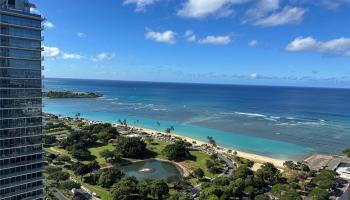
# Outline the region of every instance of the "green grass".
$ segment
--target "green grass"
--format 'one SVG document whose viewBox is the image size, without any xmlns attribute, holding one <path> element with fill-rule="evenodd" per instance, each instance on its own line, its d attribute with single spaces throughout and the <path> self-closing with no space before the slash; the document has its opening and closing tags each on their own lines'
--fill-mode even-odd
<svg viewBox="0 0 350 200">
<path fill-rule="evenodd" d="M 47 132 L 44 131 L 45 136 L 46 135 L 57 136 L 64 135 L 68 135 L 69 133 L 70 132 L 66 130 L 62 130 L 62 131 Z"/>
<path fill-rule="evenodd" d="M 80 177 L 74 174 L 74 172 L 70 170 L 66 170 L 70 175 L 72 177 L 83 186 L 86 188 L 90 191 L 95 193 L 103 200 L 110 200 L 112 199 L 111 195 L 108 191 L 103 188 L 99 186 L 97 186 L 91 185 L 81 181 Z"/>
<path fill-rule="evenodd" d="M 102 164 L 101 165 L 106 163 L 105 158 L 104 160 L 101 156 L 100 158 L 100 152 L 105 151 L 103 150 L 108 150 L 112 151 L 116 149 L 115 148 L 112 144 L 108 144 L 106 145 L 97 147 L 89 148 L 89 152 L 90 151 L 92 155 L 96 157 L 96 161 L 100 163 L 98 164 Z"/>
<path fill-rule="evenodd" d="M 200 168 L 204 171 L 205 175 L 206 176 L 212 178 L 216 175 L 209 172 L 207 167 L 206 166 L 206 160 L 210 160 L 211 159 L 209 155 L 199 151 L 191 151 L 190 153 L 196 158 L 193 160 L 184 161 L 187 163 L 191 166 L 191 168 L 195 169 Z"/>
<path fill-rule="evenodd" d="M 185 161 L 186 164 L 188 164 L 190 168 L 195 169 L 200 168 L 204 171 L 205 175 L 206 176 L 212 178 L 216 176 L 216 175 L 209 172 L 207 167 L 206 166 L 206 160 L 210 160 L 211 159 L 209 155 L 201 152 L 199 151 L 190 151 L 191 155 L 195 158 L 192 160 Z M 162 154 L 162 150 L 166 147 L 164 146 L 168 145 L 167 143 L 159 140 L 153 140 L 153 142 L 147 142 L 148 145 L 147 148 L 153 151 L 158 154 L 157 155 L 156 158 L 165 159 L 167 158 L 163 155 Z"/>
<path fill-rule="evenodd" d="M 55 147 L 52 147 L 45 149 L 50 152 L 55 154 L 66 155 L 71 157 L 67 150 L 61 148 Z"/>
<path fill-rule="evenodd" d="M 206 166 L 205 161 L 210 159 L 210 156 L 206 154 L 199 151 L 192 151 L 190 152 L 194 159 L 185 161 L 185 163 L 189 168 L 194 169 L 200 168 L 204 170 L 205 176 L 212 178 L 216 175 L 209 172 Z M 73 178 L 85 187 L 92 192 L 96 193 L 102 200 L 110 200 L 112 199 L 111 195 L 109 191 L 99 186 L 96 186 L 85 183 L 80 180 L 80 177 L 75 175 L 73 171 L 67 170 Z M 166 159 L 164 155 L 162 155 L 162 151 L 168 143 L 158 140 L 154 140 L 151 142 L 147 142 L 147 148 L 152 151 L 156 153 L 156 158 L 162 159 Z M 115 148 L 112 143 L 106 145 L 89 148 L 89 150 L 93 156 L 95 156 L 97 161 L 102 165 L 105 164 L 105 160 L 99 156 L 101 151 L 106 150 L 114 150 Z M 56 147 L 51 147 L 46 150 L 56 154 L 72 156 L 66 150 Z M 190 183 L 196 185 L 200 182 L 196 179 L 189 179 Z"/>
<path fill-rule="evenodd" d="M 156 158 L 162 159 L 166 159 L 166 158 L 162 153 L 163 149 L 168 145 L 167 143 L 159 140 L 155 140 L 155 139 L 151 142 L 147 142 L 146 140 L 147 144 L 147 148 L 152 151 L 156 153 L 157 154 Z"/>
</svg>

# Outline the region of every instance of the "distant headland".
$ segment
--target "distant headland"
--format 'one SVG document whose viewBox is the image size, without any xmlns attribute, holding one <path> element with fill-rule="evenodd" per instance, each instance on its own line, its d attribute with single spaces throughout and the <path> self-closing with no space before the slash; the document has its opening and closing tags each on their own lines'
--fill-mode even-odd
<svg viewBox="0 0 350 200">
<path fill-rule="evenodd" d="M 98 98 L 103 96 L 102 94 L 93 92 L 81 92 L 63 91 L 51 91 L 47 92 L 43 92 L 43 97 L 48 98 Z"/>
</svg>

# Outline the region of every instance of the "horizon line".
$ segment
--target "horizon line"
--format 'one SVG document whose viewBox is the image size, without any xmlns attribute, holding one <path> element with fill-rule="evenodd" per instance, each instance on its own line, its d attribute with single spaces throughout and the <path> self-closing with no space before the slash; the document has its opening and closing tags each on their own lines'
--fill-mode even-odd
<svg viewBox="0 0 350 200">
<path fill-rule="evenodd" d="M 185 84 L 206 85 L 211 85 L 232 86 L 242 86 L 263 87 L 274 87 L 295 88 L 300 88 L 321 89 L 327 89 L 346 90 L 350 90 L 350 88 L 346 87 L 331 87 L 311 86 L 307 86 L 287 85 L 275 85 L 263 84 L 259 85 L 255 84 L 249 84 L 221 83 L 217 83 L 197 82 L 186 82 L 166 81 L 157 81 L 137 80 L 132 80 L 104 79 L 84 78 L 64 77 L 45 77 L 45 79 L 62 79 L 81 80 L 85 80 L 106 81 L 110 81 L 129 82 L 150 83 L 172 84 Z"/>
</svg>

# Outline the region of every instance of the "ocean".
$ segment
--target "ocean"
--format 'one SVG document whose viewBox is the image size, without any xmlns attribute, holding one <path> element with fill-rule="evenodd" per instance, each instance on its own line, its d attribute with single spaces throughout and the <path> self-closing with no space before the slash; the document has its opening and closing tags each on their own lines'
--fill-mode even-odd
<svg viewBox="0 0 350 200">
<path fill-rule="evenodd" d="M 207 142 L 207 136 L 212 136 L 220 146 L 281 159 L 290 159 L 297 160 L 313 153 L 339 154 L 345 148 L 350 146 L 350 90 L 344 89 L 286 87 L 200 84 L 166 83 L 122 81 L 67 79 L 59 79 L 47 78 L 44 82 L 45 90 L 88 92 L 97 92 L 102 93 L 103 97 L 95 99 L 44 99 L 44 112 L 69 116 L 73 116 L 77 113 L 81 113 L 81 117 L 93 120 L 101 120 L 115 123 L 119 120 L 127 120 L 128 124 L 151 129 L 164 130 L 172 125 L 175 129 L 174 133 Z"/>
</svg>

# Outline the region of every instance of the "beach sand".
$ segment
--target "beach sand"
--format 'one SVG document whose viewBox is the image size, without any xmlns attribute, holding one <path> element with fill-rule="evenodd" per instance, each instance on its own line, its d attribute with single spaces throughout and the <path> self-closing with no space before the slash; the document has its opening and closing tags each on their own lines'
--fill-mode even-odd
<svg viewBox="0 0 350 200">
<path fill-rule="evenodd" d="M 256 154 L 239 151 L 237 151 L 233 149 L 231 149 L 232 151 L 237 153 L 237 156 L 251 160 L 255 162 L 255 165 L 253 166 L 253 170 L 257 170 L 263 164 L 268 162 L 273 164 L 278 168 L 283 170 L 284 168 L 283 164 L 286 160 L 272 158 L 270 157 L 258 155 Z M 199 146 L 204 145 L 209 145 L 208 143 L 183 136 L 172 133 L 171 132 L 170 136 L 177 137 L 181 138 L 193 144 L 195 144 L 194 143 Z M 141 131 L 151 135 L 158 135 L 159 133 L 165 135 L 170 135 L 166 133 L 162 131 L 155 130 L 143 128 L 135 126 L 128 126 L 130 127 L 137 130 L 141 130 Z M 227 148 L 221 147 L 219 146 L 215 149 L 218 153 L 227 154 L 229 149 Z"/>
</svg>

